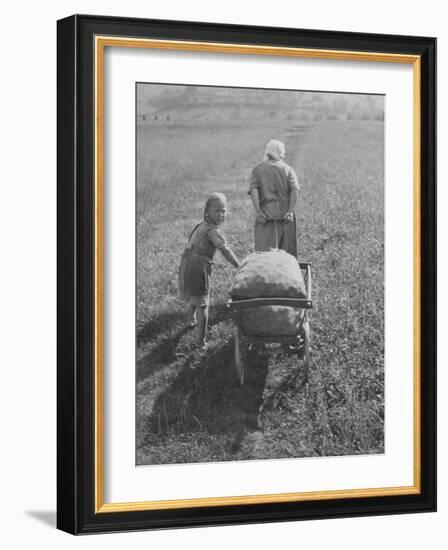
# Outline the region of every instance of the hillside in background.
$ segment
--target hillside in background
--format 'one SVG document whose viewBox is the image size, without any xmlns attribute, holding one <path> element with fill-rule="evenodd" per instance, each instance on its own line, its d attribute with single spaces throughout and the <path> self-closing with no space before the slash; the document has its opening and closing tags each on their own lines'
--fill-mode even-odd
<svg viewBox="0 0 448 550">
<path fill-rule="evenodd" d="M 137 116 L 139 121 L 202 122 L 228 122 L 246 120 L 256 121 L 257 119 L 279 121 L 288 120 L 300 122 L 331 120 L 384 120 L 384 96 L 378 95 L 269 90 L 197 86 L 146 84 L 142 83 L 137 87 Z"/>
</svg>

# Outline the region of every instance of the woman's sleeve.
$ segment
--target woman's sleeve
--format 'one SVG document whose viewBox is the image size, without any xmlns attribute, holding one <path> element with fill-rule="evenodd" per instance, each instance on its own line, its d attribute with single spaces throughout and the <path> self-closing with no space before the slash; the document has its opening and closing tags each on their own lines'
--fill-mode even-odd
<svg viewBox="0 0 448 550">
<path fill-rule="evenodd" d="M 213 245 L 219 250 L 221 250 L 226 247 L 227 247 L 227 243 L 225 237 L 220 233 L 218 229 L 212 229 L 208 232 L 208 236 Z"/>
<path fill-rule="evenodd" d="M 255 167 L 252 172 L 249 181 L 249 186 L 248 191 L 249 195 L 250 193 L 253 189 L 259 189 L 260 187 L 260 181 L 257 169 Z"/>
<path fill-rule="evenodd" d="M 289 166 L 288 169 L 288 185 L 290 190 L 297 189 L 295 190 L 299 191 L 299 184 L 297 175 L 294 169 L 293 168 Z"/>
</svg>

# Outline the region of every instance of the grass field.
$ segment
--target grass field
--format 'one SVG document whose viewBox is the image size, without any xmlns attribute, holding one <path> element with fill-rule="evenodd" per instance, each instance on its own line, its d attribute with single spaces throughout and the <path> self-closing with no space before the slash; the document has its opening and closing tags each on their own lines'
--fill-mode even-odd
<svg viewBox="0 0 448 550">
<path fill-rule="evenodd" d="M 138 126 L 137 233 L 137 427 L 136 432 L 137 464 L 150 464 L 384 453 L 384 284 L 383 123 L 371 121 L 323 122 L 306 127 L 296 125 L 212 126 L 202 125 L 168 126 L 147 124 Z M 237 384 L 233 369 L 232 323 L 224 306 L 234 269 L 217 254 L 213 275 L 210 316 L 209 352 L 201 355 L 196 350 L 196 333 L 184 329 L 184 307 L 177 296 L 177 268 L 190 231 L 202 216 L 204 200 L 209 192 L 222 191 L 228 196 L 229 212 L 224 231 L 230 245 L 240 258 L 252 250 L 253 212 L 247 192 L 247 180 L 253 166 L 260 161 L 266 140 L 275 137 L 286 142 L 287 160 L 297 171 L 302 183 L 298 208 L 299 258 L 313 263 L 313 309 L 311 319 L 311 364 L 308 387 L 304 385 L 296 357 L 271 349 L 249 352 L 247 380 L 242 388 Z"/>
</svg>

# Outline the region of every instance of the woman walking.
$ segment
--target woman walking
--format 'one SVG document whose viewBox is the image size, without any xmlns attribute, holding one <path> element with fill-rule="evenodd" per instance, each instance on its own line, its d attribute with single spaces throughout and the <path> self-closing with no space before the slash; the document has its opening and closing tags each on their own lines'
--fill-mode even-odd
<svg viewBox="0 0 448 550">
<path fill-rule="evenodd" d="M 297 231 L 295 211 L 299 192 L 299 186 L 296 173 L 293 168 L 284 162 L 285 146 L 283 142 L 276 140 L 270 140 L 266 146 L 263 161 L 253 169 L 250 180 L 249 191 L 256 213 L 254 233 L 255 251 L 264 251 L 270 248 L 278 247 L 297 257 Z"/>
</svg>

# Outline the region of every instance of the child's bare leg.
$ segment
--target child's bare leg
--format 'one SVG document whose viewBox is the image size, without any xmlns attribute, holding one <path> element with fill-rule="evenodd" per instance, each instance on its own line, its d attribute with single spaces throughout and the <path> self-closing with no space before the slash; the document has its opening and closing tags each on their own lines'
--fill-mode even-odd
<svg viewBox="0 0 448 550">
<path fill-rule="evenodd" d="M 203 348 L 206 344 L 206 336 L 208 325 L 208 305 L 206 306 L 202 306 L 198 307 L 198 317 L 199 339 L 199 345 Z"/>
<path fill-rule="evenodd" d="M 186 322 L 187 326 L 191 327 L 195 325 L 196 323 L 196 314 L 197 308 L 194 304 L 190 304 L 187 311 L 187 318 Z"/>
</svg>

